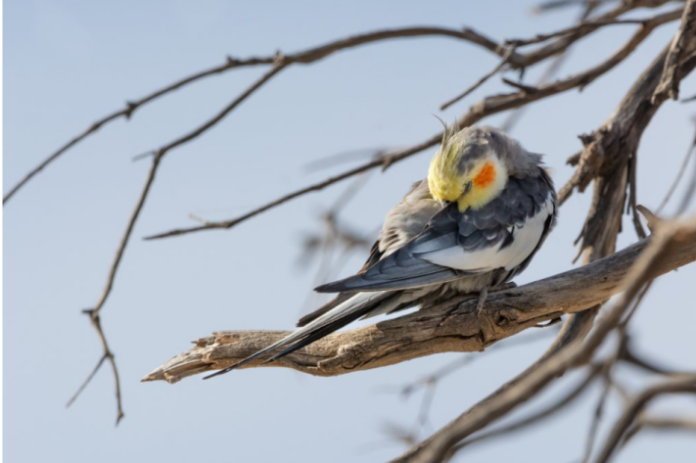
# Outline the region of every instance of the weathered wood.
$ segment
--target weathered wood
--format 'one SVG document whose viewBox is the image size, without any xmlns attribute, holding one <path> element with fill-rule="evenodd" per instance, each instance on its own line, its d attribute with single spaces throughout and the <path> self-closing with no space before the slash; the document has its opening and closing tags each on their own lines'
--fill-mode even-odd
<svg viewBox="0 0 696 463">
<path fill-rule="evenodd" d="M 386 366 L 441 352 L 470 352 L 481 351 L 492 344 L 527 329 L 568 314 L 586 310 L 620 292 L 622 281 L 632 265 L 650 240 L 645 239 L 613 255 L 584 266 L 520 287 L 490 294 L 481 318 L 475 312 L 476 298 L 457 296 L 444 303 L 423 309 L 415 313 L 384 321 L 370 326 L 331 335 L 276 362 L 263 366 L 286 367 L 317 376 L 331 376 Z M 193 348 L 176 356 L 146 376 L 143 381 L 163 380 L 173 383 L 192 375 L 224 368 L 254 353 L 290 333 L 286 331 L 222 331 L 196 341 Z M 653 270 L 656 275 L 661 275 L 696 260 L 696 232 L 679 243 L 679 249 Z M 257 362 L 248 367 L 261 366 Z"/>
</svg>

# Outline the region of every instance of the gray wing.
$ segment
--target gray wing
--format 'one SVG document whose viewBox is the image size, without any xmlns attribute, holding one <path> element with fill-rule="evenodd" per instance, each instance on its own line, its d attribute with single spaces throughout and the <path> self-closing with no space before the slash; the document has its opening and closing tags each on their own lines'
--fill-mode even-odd
<svg viewBox="0 0 696 463">
<path fill-rule="evenodd" d="M 456 205 L 450 205 L 434 216 L 422 232 L 357 275 L 316 288 L 317 292 L 333 292 L 376 291 L 394 289 L 405 289 L 455 280 L 468 273 L 432 263 L 424 259 L 432 250 L 440 250 L 457 246 L 458 225 L 457 220 L 458 213 Z"/>
<path fill-rule="evenodd" d="M 435 214 L 420 233 L 376 261 L 357 275 L 316 288 L 320 292 L 344 292 L 405 289 L 455 280 L 463 276 L 481 274 L 505 267 L 507 262 L 519 258 L 519 250 L 514 249 L 515 239 L 531 218 L 541 218 L 543 229 L 540 233 L 541 237 L 529 245 L 528 255 L 533 254 L 550 227 L 555 211 L 555 194 L 546 173 L 540 169 L 538 174 L 521 178 L 511 177 L 502 193 L 487 205 L 477 210 L 470 210 L 460 213 L 455 203 L 450 205 Z M 524 260 L 529 260 L 525 254 Z"/>
</svg>

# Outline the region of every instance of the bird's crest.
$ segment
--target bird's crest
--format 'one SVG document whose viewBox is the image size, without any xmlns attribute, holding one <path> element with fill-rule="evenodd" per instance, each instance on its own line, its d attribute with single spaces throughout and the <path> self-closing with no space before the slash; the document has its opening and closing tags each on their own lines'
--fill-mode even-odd
<svg viewBox="0 0 696 463">
<path fill-rule="evenodd" d="M 431 162 L 429 171 L 428 180 L 431 193 L 436 199 L 443 200 L 454 201 L 462 194 L 462 180 L 458 165 L 460 161 L 460 156 L 464 141 L 462 137 L 458 135 L 456 125 L 444 128 L 442 145 Z"/>
</svg>

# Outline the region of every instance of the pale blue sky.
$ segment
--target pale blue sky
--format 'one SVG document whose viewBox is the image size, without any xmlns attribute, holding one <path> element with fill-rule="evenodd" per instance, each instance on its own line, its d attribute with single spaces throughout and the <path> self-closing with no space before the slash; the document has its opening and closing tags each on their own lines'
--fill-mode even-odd
<svg viewBox="0 0 696 463">
<path fill-rule="evenodd" d="M 317 64 L 289 69 L 199 140 L 171 153 L 164 161 L 103 314 L 103 324 L 120 366 L 126 417 L 116 430 L 111 371 L 103 369 L 71 410 L 64 404 L 101 355 L 97 337 L 80 310 L 96 303 L 117 244 L 149 166 L 130 157 L 167 142 L 213 115 L 263 71 L 253 68 L 213 77 L 138 110 L 130 122 L 117 121 L 72 150 L 5 206 L 4 390 L 6 462 L 98 462 L 220 460 L 225 461 L 384 461 L 404 450 L 381 431 L 386 421 L 409 425 L 417 419 L 419 396 L 406 401 L 383 390 L 415 380 L 457 357 L 442 355 L 336 378 L 314 378 L 279 369 L 242 370 L 210 382 L 192 378 L 175 385 L 139 383 L 141 377 L 196 339 L 220 329 L 289 329 L 307 305 L 315 268 L 301 273 L 296 267 L 302 235 L 317 228 L 316 216 L 344 190 L 346 183 L 293 202 L 233 229 L 147 243 L 140 237 L 190 223 L 189 212 L 210 219 L 231 217 L 350 165 L 308 174 L 302 165 L 339 152 L 369 147 L 404 146 L 427 138 L 441 128 L 433 113 L 451 121 L 481 96 L 504 88 L 497 78 L 446 113 L 436 108 L 497 64 L 496 58 L 472 45 L 445 38 L 395 40 L 340 53 Z M 12 0 L 5 2 L 5 111 L 4 178 L 6 190 L 34 165 L 97 118 L 180 77 L 222 62 L 227 54 L 240 57 L 301 49 L 358 32 L 409 25 L 472 26 L 498 39 L 527 36 L 564 27 L 578 15 L 574 10 L 535 18 L 527 13 L 535 1 L 436 1 L 326 2 L 140 1 L 100 2 L 49 0 Z M 629 60 L 579 93 L 574 91 L 534 105 L 512 133 L 528 148 L 545 154 L 560 186 L 573 172 L 563 162 L 581 146 L 576 136 L 598 127 L 618 103 L 626 87 L 659 52 L 676 28 L 674 23 L 659 30 Z M 683 287 L 696 279 L 694 265 L 659 280 L 634 321 L 640 350 L 679 367 L 694 369 L 692 331 L 696 315 Z M 587 397 L 567 414 L 525 434 L 466 452 L 468 462 L 515 460 L 547 462 L 571 461 L 580 457 L 596 397 Z M 693 106 L 666 102 L 640 144 L 638 201 L 654 209 L 659 204 L 691 139 Z M 549 341 L 488 353 L 440 384 L 431 415 L 433 426 L 441 426 L 533 361 Z M 341 217 L 369 233 L 414 180 L 424 177 L 432 149 L 373 177 Z M 571 268 L 572 246 L 588 206 L 588 195 L 576 196 L 562 208 L 560 224 L 529 269 L 516 281 L 521 284 Z M 686 461 L 696 450 L 694 436 L 648 434 L 627 447 L 617 462 Z M 635 26 L 619 26 L 582 43 L 560 75 L 584 69 L 620 46 Z M 691 401 L 664 401 L 659 408 L 671 412 L 696 408 Z M 628 220 L 619 246 L 624 247 L 636 239 Z M 635 390 L 645 379 L 639 375 L 626 375 L 627 386 Z M 345 263 L 344 274 L 360 266 L 362 254 Z M 696 92 L 693 76 L 682 85 L 685 96 Z M 500 115 L 484 121 L 494 125 L 504 120 Z M 540 70 L 529 69 L 530 82 Z M 569 374 L 561 388 L 577 377 Z"/>
</svg>

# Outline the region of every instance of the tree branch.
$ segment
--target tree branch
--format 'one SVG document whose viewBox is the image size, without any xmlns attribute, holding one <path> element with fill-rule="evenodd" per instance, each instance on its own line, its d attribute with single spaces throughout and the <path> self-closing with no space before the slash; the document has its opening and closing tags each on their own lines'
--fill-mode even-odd
<svg viewBox="0 0 696 463">
<path fill-rule="evenodd" d="M 608 462 L 620 442 L 622 437 L 633 423 L 638 415 L 651 400 L 660 395 L 671 393 L 683 393 L 685 392 L 696 393 L 696 375 L 692 374 L 690 375 L 683 375 L 652 386 L 648 388 L 631 401 L 629 405 L 615 424 L 605 444 L 597 458 L 595 463 L 604 463 Z"/>
<path fill-rule="evenodd" d="M 679 87 L 680 79 L 678 75 L 680 65 L 689 54 L 693 54 L 696 49 L 696 0 L 689 0 L 683 11 L 682 22 L 679 30 L 672 41 L 664 65 L 663 72 L 658 86 L 652 98 L 653 104 L 664 101 L 667 97 L 678 101 L 679 95 Z"/>
<path fill-rule="evenodd" d="M 327 337 L 278 361 L 263 366 L 284 367 L 319 376 L 331 376 L 385 366 L 441 352 L 474 352 L 483 350 L 494 343 L 566 313 L 574 313 L 588 309 L 621 291 L 621 282 L 651 240 L 646 239 L 606 258 L 567 272 L 517 288 L 490 294 L 482 318 L 478 319 L 475 310 L 476 298 L 458 297 L 416 313 L 389 320 L 367 327 L 335 334 Z M 223 331 L 197 341 L 192 349 L 178 355 L 146 376 L 143 381 L 165 380 L 174 383 L 188 376 L 224 368 L 257 351 L 288 334 L 286 331 Z M 677 250 L 652 268 L 657 276 L 696 260 L 696 221 L 687 238 L 681 241 Z M 256 362 L 249 367 L 260 366 Z"/>
<path fill-rule="evenodd" d="M 3 205 L 37 174 L 67 151 L 75 146 L 107 124 L 122 118 L 130 119 L 135 110 L 189 84 L 196 82 L 210 76 L 239 68 L 263 65 L 273 65 L 276 61 L 275 55 L 260 57 L 252 57 L 244 59 L 239 59 L 228 56 L 223 64 L 205 70 L 182 79 L 137 100 L 127 102 L 125 108 L 114 112 L 94 122 L 86 129 L 57 150 L 24 176 L 3 198 Z M 286 56 L 289 61 L 300 64 L 309 64 L 320 60 L 336 52 L 347 49 L 371 43 L 398 38 L 433 36 L 448 37 L 463 40 L 480 46 L 497 54 L 501 54 L 498 44 L 492 40 L 469 28 L 459 30 L 435 27 L 412 27 L 408 28 L 390 29 L 361 34 L 335 41 Z"/>
<path fill-rule="evenodd" d="M 572 158 L 577 165 L 576 171 L 571 178 L 559 191 L 559 203 L 565 202 L 575 189 L 582 191 L 594 180 L 593 202 L 578 240 L 582 240 L 578 256 L 584 252 L 589 259 L 593 255 L 605 255 L 613 250 L 616 237 L 621 228 L 621 220 L 626 199 L 626 189 L 630 187 L 631 195 L 630 202 L 634 216 L 634 223 L 638 224 L 637 219 L 635 191 L 635 175 L 638 147 L 644 131 L 661 104 L 652 102 L 652 96 L 659 81 L 667 54 L 666 48 L 641 75 L 628 92 L 618 107 L 601 127 L 590 135 L 582 135 L 581 139 L 585 146 L 581 154 Z M 682 79 L 696 67 L 696 59 L 691 59 L 680 64 L 677 78 Z"/>
<path fill-rule="evenodd" d="M 457 452 L 464 448 L 476 443 L 492 439 L 496 439 L 511 433 L 525 429 L 529 425 L 545 419 L 559 412 L 582 395 L 594 381 L 599 374 L 603 365 L 600 364 L 591 366 L 584 379 L 558 400 L 546 406 L 540 410 L 514 422 L 489 431 L 473 436 L 454 447 L 452 451 Z"/>
<path fill-rule="evenodd" d="M 103 358 L 109 359 L 114 374 L 118 412 L 117 423 L 123 418 L 119 376 L 113 354 L 106 340 L 101 324 L 100 313 L 112 290 L 119 267 L 134 228 L 153 185 L 157 171 L 164 156 L 171 150 L 199 136 L 213 126 L 233 110 L 287 65 L 283 58 L 279 56 L 277 64 L 262 76 L 219 113 L 196 129 L 158 149 L 152 153 L 152 164 L 141 193 L 132 213 L 118 247 L 107 277 L 105 287 L 99 300 L 93 309 L 83 311 L 90 316 L 92 324 L 96 329 L 102 343 L 103 351 Z M 69 404 L 73 403 L 79 396 L 103 363 L 102 359 L 71 399 Z"/>
<path fill-rule="evenodd" d="M 496 67 L 488 73 L 483 76 L 476 82 L 460 94 L 452 98 L 441 105 L 439 109 L 444 110 L 467 96 L 477 89 L 486 82 L 493 76 L 502 70 L 509 61 L 517 46 L 511 45 L 507 50 L 502 59 Z"/>
<path fill-rule="evenodd" d="M 101 323 L 101 311 L 111 292 L 122 259 L 138 218 L 141 212 L 154 181 L 160 158 L 159 156 L 155 156 L 141 193 L 129 220 L 108 273 L 105 286 L 99 299 L 94 308 L 83 311 L 90 319 L 92 325 L 96 330 L 102 345 L 103 354 L 97 365 L 73 396 L 68 403 L 68 407 L 77 399 L 103 364 L 107 358 L 112 366 L 115 384 L 115 392 L 117 403 L 117 425 L 124 416 L 121 397 L 119 376 L 113 353 L 106 339 Z"/>
<path fill-rule="evenodd" d="M 681 17 L 681 9 L 659 15 L 647 21 L 629 40 L 626 44 L 605 61 L 581 73 L 563 80 L 540 86 L 533 92 L 522 90 L 518 92 L 491 96 L 473 105 L 457 122 L 457 126 L 464 127 L 477 123 L 486 117 L 508 110 L 516 108 L 575 88 L 584 87 L 612 69 L 630 55 L 642 41 L 646 39 L 654 29 L 669 22 L 677 20 Z M 385 169 L 392 164 L 421 152 L 439 143 L 443 137 L 441 132 L 416 145 L 390 154 L 389 154 L 318 183 L 290 193 L 234 219 L 208 222 L 203 225 L 176 229 L 148 236 L 147 240 L 163 238 L 216 229 L 229 229 L 255 216 L 308 193 L 319 191 L 333 184 L 372 169 L 380 167 Z"/>
<path fill-rule="evenodd" d="M 675 258 L 681 251 L 686 243 L 696 238 L 696 219 L 683 223 L 663 223 L 657 230 L 646 250 L 639 257 L 631 268 L 623 284 L 624 291 L 610 308 L 605 311 L 604 315 L 584 341 L 578 340 L 548 359 L 544 363 L 505 388 L 500 389 L 451 422 L 425 441 L 411 449 L 393 462 L 437 462 L 442 461 L 451 454 L 451 450 L 459 441 L 484 427 L 507 413 L 542 390 L 558 375 L 573 367 L 586 363 L 611 331 L 615 329 L 634 298 L 648 281 L 660 274 L 666 262 Z M 604 259 L 581 268 L 588 268 L 604 260 Z M 594 287 L 588 285 L 588 291 L 594 291 Z"/>
<path fill-rule="evenodd" d="M 622 448 L 627 445 L 634 436 L 643 430 L 679 431 L 696 432 L 696 420 L 692 417 L 662 417 L 646 415 L 644 412 L 639 414 L 632 427 L 626 431 L 624 436 L 620 444 Z"/>
<path fill-rule="evenodd" d="M 50 155 L 21 179 L 3 198 L 3 205 L 41 171 L 69 150 L 97 131 L 103 126 L 121 118 L 130 119 L 135 110 L 185 86 L 211 76 L 239 68 L 262 65 L 273 65 L 276 61 L 276 55 L 239 59 L 228 56 L 224 63 L 184 78 L 137 100 L 126 102 L 125 108 L 116 111 L 94 122 L 86 129 Z M 408 28 L 388 29 L 348 37 L 286 56 L 295 64 L 308 64 L 318 61 L 336 52 L 375 42 L 399 38 L 434 36 L 448 37 L 461 40 L 477 45 L 502 57 L 505 53 L 506 47 L 470 28 L 459 30 L 436 27 L 421 26 Z M 568 34 L 549 44 L 530 53 L 521 55 L 515 54 L 510 57 L 510 66 L 516 69 L 523 69 L 544 60 L 549 57 L 563 52 L 576 41 L 593 32 L 598 28 L 609 24 L 622 14 L 639 7 L 657 7 L 671 0 L 651 0 L 645 1 L 623 2 L 597 19 L 594 24 L 588 24 L 573 33 Z M 534 43 L 533 38 L 525 42 Z"/>
</svg>

